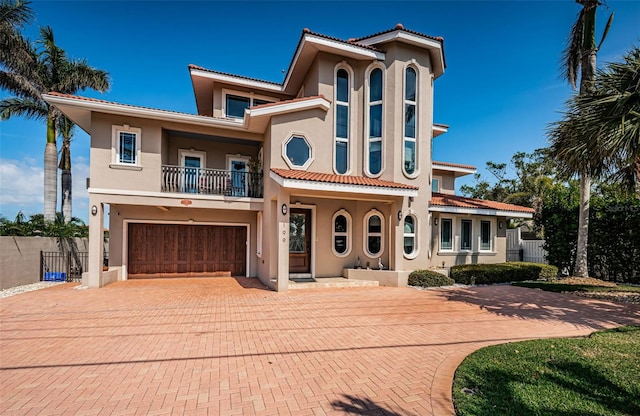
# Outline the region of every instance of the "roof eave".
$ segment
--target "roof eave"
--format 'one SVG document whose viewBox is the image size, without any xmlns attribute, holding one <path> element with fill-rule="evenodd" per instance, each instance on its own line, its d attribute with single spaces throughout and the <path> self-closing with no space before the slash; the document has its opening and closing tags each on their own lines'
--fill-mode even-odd
<svg viewBox="0 0 640 416">
<path fill-rule="evenodd" d="M 429 212 L 436 212 L 456 214 L 485 215 L 483 216 L 498 216 L 510 218 L 524 218 L 529 219 L 533 218 L 533 213 L 517 211 L 497 209 L 465 207 L 458 207 L 438 205 L 429 205 Z"/>
<path fill-rule="evenodd" d="M 359 40 L 359 43 L 369 46 L 392 41 L 398 41 L 420 47 L 429 49 L 431 58 L 434 77 L 435 80 L 442 75 L 446 67 L 443 44 L 443 41 L 427 38 L 411 33 L 399 29 L 394 31 L 385 33 L 368 38 Z"/>
</svg>

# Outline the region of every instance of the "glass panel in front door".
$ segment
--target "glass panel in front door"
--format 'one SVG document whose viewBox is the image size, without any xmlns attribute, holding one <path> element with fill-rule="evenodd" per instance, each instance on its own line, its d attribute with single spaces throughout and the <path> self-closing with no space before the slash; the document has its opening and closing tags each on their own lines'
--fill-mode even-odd
<svg viewBox="0 0 640 416">
<path fill-rule="evenodd" d="M 305 224 L 306 220 L 306 215 L 303 213 L 290 213 L 290 253 L 305 253 L 306 249 L 306 240 L 305 236 L 306 230 Z"/>
<path fill-rule="evenodd" d="M 198 193 L 198 179 L 200 171 L 201 165 L 201 158 L 196 156 L 184 156 L 184 182 L 184 192 L 193 193 Z"/>
<path fill-rule="evenodd" d="M 240 160 L 232 160 L 231 163 L 232 190 L 232 196 L 246 196 L 246 161 Z"/>
</svg>

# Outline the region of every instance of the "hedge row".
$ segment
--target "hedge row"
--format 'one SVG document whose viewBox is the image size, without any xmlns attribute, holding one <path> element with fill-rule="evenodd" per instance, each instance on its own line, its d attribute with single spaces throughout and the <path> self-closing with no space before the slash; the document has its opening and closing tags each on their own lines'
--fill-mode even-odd
<svg viewBox="0 0 640 416">
<path fill-rule="evenodd" d="M 489 264 L 482 264 L 460 265 L 451 267 L 451 277 L 456 283 L 465 284 L 484 284 L 503 283 L 515 281 L 536 280 L 548 280 L 557 276 L 558 272 L 557 267 L 549 265 L 543 264 L 520 262 L 507 262 L 509 263 Z"/>
<path fill-rule="evenodd" d="M 413 286 L 429 287 L 446 286 L 452 285 L 455 283 L 453 279 L 440 273 L 429 270 L 417 270 L 412 272 L 409 276 L 408 281 L 408 285 Z"/>
</svg>

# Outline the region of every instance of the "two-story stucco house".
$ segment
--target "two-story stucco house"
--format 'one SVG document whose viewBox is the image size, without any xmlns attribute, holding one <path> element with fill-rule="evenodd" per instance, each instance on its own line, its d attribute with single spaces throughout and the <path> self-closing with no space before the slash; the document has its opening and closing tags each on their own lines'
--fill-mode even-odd
<svg viewBox="0 0 640 416">
<path fill-rule="evenodd" d="M 432 139 L 448 129 L 432 121 L 434 81 L 445 72 L 443 39 L 418 33 L 398 25 L 390 30 L 357 39 L 341 40 L 304 29 L 282 84 L 189 66 L 198 113 L 194 115 L 54 93 L 45 98 L 91 135 L 89 196 L 90 200 L 90 260 L 83 284 L 97 288 L 114 280 L 153 277 L 230 275 L 256 277 L 275 290 L 287 290 L 291 278 L 344 277 L 377 281 L 385 285 L 404 285 L 411 270 L 470 262 L 504 262 L 506 218 L 532 216 L 527 208 L 453 196 L 455 177 L 475 172 L 472 166 L 432 162 Z M 109 205 L 109 271 L 102 270 L 104 206 Z"/>
</svg>

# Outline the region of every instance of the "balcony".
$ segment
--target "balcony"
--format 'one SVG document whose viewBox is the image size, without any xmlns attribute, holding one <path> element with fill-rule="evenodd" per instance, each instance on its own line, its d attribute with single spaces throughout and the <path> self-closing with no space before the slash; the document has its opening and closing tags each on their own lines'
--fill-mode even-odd
<svg viewBox="0 0 640 416">
<path fill-rule="evenodd" d="M 178 166 L 162 165 L 162 192 L 193 194 L 218 195 L 230 197 L 238 197 L 263 198 L 263 177 L 262 173 L 254 173 L 248 172 Z"/>
</svg>

